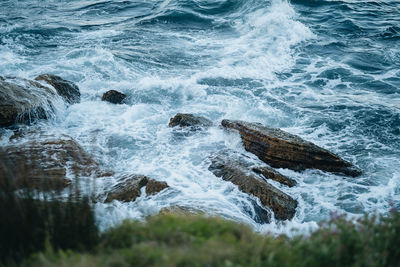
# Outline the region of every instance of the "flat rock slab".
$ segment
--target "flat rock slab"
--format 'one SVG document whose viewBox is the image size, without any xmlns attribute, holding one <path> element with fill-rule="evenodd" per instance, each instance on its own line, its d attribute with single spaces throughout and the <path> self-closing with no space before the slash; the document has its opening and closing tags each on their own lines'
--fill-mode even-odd
<svg viewBox="0 0 400 267">
<path fill-rule="evenodd" d="M 293 218 L 298 204 L 297 201 L 286 194 L 260 178 L 254 175 L 245 167 L 239 162 L 227 158 L 223 155 L 218 155 L 213 157 L 209 169 L 212 173 L 226 181 L 229 181 L 238 186 L 241 191 L 245 193 L 250 194 L 260 199 L 261 203 L 265 206 L 273 210 L 276 219 L 281 220 L 285 220 Z"/>
<path fill-rule="evenodd" d="M 40 81 L 44 81 L 54 87 L 57 92 L 67 103 L 72 104 L 79 103 L 80 101 L 80 97 L 81 95 L 78 86 L 73 83 L 73 82 L 65 80 L 62 78 L 58 76 L 51 74 L 41 74 L 35 78 L 35 80 Z"/>
<path fill-rule="evenodd" d="M 123 202 L 128 202 L 135 201 L 137 197 L 141 196 L 141 188 L 146 186 L 146 195 L 154 195 L 159 192 L 169 187 L 165 182 L 162 182 L 151 179 L 143 175 L 139 175 L 131 174 L 133 175 L 128 175 L 121 178 L 119 182 L 111 188 L 105 200 L 106 203 L 116 200 Z"/>
<path fill-rule="evenodd" d="M 317 169 L 334 173 L 339 173 L 355 177 L 362 173 L 360 169 L 327 150 L 320 147 L 299 137 L 276 128 L 268 127 L 258 123 L 251 123 L 242 121 L 222 120 L 222 126 L 228 129 L 234 129 L 239 131 L 246 150 L 256 155 L 261 160 L 275 168 L 287 168 L 299 171 L 310 168 Z"/>
</svg>

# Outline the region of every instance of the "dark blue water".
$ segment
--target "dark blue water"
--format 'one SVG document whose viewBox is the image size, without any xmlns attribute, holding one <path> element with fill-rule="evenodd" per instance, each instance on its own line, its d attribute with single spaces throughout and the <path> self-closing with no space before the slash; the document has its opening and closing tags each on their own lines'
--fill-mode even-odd
<svg viewBox="0 0 400 267">
<path fill-rule="evenodd" d="M 133 203 L 96 204 L 102 226 L 107 226 L 127 217 L 137 218 L 156 213 L 160 208 L 175 205 L 189 206 L 253 225 L 256 229 L 282 232 L 291 227 L 311 227 L 334 211 L 355 215 L 372 212 L 385 213 L 393 206 L 400 208 L 400 1 L 257 0 L 237 1 L 176 0 L 156 1 L 65 1 L 3 0 L 0 4 L 0 74 L 32 78 L 41 73 L 54 73 L 78 83 L 83 95 L 82 103 L 67 107 L 59 107 L 57 119 L 35 126 L 55 134 L 68 134 L 76 139 L 104 165 L 118 173 L 141 173 L 169 183 L 172 188 L 155 197 L 144 197 Z M 311 170 L 301 173 L 280 170 L 298 181 L 299 186 L 290 189 L 276 185 L 299 201 L 298 213 L 287 227 L 275 223 L 265 226 L 255 223 L 251 214 L 251 198 L 237 190 L 235 186 L 215 178 L 208 170 L 207 158 L 211 153 L 228 148 L 245 153 L 238 136 L 214 127 L 205 132 L 178 139 L 168 126 L 168 119 L 178 112 L 189 112 L 208 117 L 217 124 L 224 118 L 254 121 L 281 128 L 327 148 L 359 166 L 365 172 L 360 178 L 348 178 Z M 129 104 L 120 106 L 110 105 L 100 101 L 101 95 L 110 88 L 129 94 Z M 113 180 L 97 182 L 99 190 L 109 185 Z"/>
</svg>

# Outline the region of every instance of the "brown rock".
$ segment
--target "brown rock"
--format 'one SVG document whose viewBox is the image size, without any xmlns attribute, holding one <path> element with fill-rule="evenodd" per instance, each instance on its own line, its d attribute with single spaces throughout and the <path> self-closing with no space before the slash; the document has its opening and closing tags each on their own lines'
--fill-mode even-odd
<svg viewBox="0 0 400 267">
<path fill-rule="evenodd" d="M 154 180 L 142 175 L 138 175 L 132 174 L 134 175 L 130 175 L 122 177 L 119 182 L 115 185 L 113 187 L 108 194 L 105 203 L 110 202 L 114 200 L 117 200 L 122 202 L 126 202 L 135 201 L 137 197 L 141 196 L 141 191 L 140 191 L 142 187 L 146 186 L 146 195 L 153 195 L 161 191 L 169 186 L 164 182 L 161 182 Z"/>
<path fill-rule="evenodd" d="M 361 174 L 361 170 L 350 163 L 340 158 L 336 155 L 310 142 L 306 141 L 295 135 L 283 131 L 279 129 L 267 127 L 257 123 L 251 123 L 239 121 L 222 120 L 222 126 L 226 128 L 238 130 L 242 139 L 246 150 L 256 155 L 260 159 L 268 164 L 272 167 L 281 168 L 287 168 L 295 170 L 301 170 L 313 168 L 335 173 L 340 173 L 355 177 Z"/>
<path fill-rule="evenodd" d="M 117 184 L 112 188 L 105 201 L 106 203 L 114 200 L 118 200 L 124 202 L 136 201 L 134 200 L 141 195 L 140 189 L 148 183 L 148 177 L 141 175 L 129 175 L 131 176 L 126 176 L 121 179 L 118 184 Z"/>
<path fill-rule="evenodd" d="M 59 95 L 64 98 L 66 102 L 70 104 L 79 103 L 80 101 L 80 97 L 81 95 L 78 86 L 73 83 L 69 81 L 65 80 L 58 76 L 50 74 L 41 74 L 35 78 L 35 80 L 40 81 L 44 81 L 54 87 Z"/>
<path fill-rule="evenodd" d="M 85 176 L 97 175 L 99 171 L 97 163 L 82 148 L 78 143 L 68 136 L 63 136 L 59 138 L 50 137 L 46 139 L 38 141 L 30 141 L 17 145 L 10 145 L 2 148 L 1 155 L 0 175 L 8 178 L 16 184 L 18 188 L 30 187 L 42 190 L 47 190 L 60 189 L 67 186 L 71 183 L 71 178 Z"/>
<path fill-rule="evenodd" d="M 273 210 L 276 219 L 283 220 L 291 219 L 295 213 L 297 205 L 297 201 L 293 199 L 289 196 L 260 178 L 253 175 L 239 162 L 228 159 L 221 155 L 213 157 L 209 170 L 217 176 L 238 186 L 241 191 L 252 195 L 259 198 L 263 205 Z"/>
<path fill-rule="evenodd" d="M 36 119 L 47 119 L 49 112 L 52 112 L 53 108 L 52 103 L 55 99 L 56 95 L 53 91 L 37 82 L 20 78 L 10 77 L 3 77 L 0 81 L 0 127 L 9 126 L 18 123 L 28 123 Z"/>
<path fill-rule="evenodd" d="M 151 179 L 149 179 L 147 184 L 146 185 L 146 194 L 149 195 L 154 195 L 169 187 L 167 183 L 166 182 L 162 182 Z"/>
<path fill-rule="evenodd" d="M 126 99 L 126 95 L 115 90 L 110 90 L 103 94 L 102 99 L 102 101 L 106 101 L 115 104 L 123 104 L 125 99 Z"/>
<path fill-rule="evenodd" d="M 283 175 L 272 168 L 266 167 L 253 167 L 252 169 L 255 173 L 260 174 L 267 179 L 271 179 L 280 183 L 288 186 L 291 187 L 295 186 L 297 183 L 296 181 L 290 178 Z"/>
<path fill-rule="evenodd" d="M 170 127 L 180 126 L 181 127 L 207 127 L 212 126 L 212 122 L 206 118 L 200 116 L 196 116 L 192 114 L 177 113 L 174 117 L 170 119 L 169 126 Z"/>
</svg>

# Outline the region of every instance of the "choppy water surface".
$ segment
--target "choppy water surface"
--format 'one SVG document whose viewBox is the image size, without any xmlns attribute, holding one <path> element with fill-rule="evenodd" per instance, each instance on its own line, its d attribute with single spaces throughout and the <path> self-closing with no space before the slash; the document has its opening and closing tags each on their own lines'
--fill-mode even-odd
<svg viewBox="0 0 400 267">
<path fill-rule="evenodd" d="M 171 205 L 189 206 L 249 224 L 259 231 L 285 232 L 291 227 L 307 229 L 336 211 L 354 215 L 373 212 L 386 213 L 392 205 L 400 209 L 400 2 L 396 1 L 260 0 L 133 0 L 129 1 L 3 0 L 0 4 L 0 74 L 32 78 L 41 73 L 54 73 L 77 83 L 82 93 L 82 103 L 60 108 L 56 119 L 36 126 L 51 132 L 68 134 L 75 138 L 105 166 L 119 173 L 139 173 L 167 182 L 172 188 L 154 197 L 142 197 L 134 203 L 97 204 L 96 209 L 102 227 L 110 226 L 124 218 L 140 218 Z M 195 134 L 178 133 L 167 126 L 169 118 L 180 111 L 209 117 L 217 125 L 224 118 L 259 122 L 291 132 L 328 149 L 359 166 L 366 173 L 355 179 L 311 170 L 300 173 L 281 169 L 282 173 L 294 178 L 300 184 L 292 189 L 276 185 L 300 202 L 295 218 L 284 226 L 278 223 L 260 225 L 253 221 L 251 198 L 238 191 L 237 187 L 216 177 L 208 171 L 208 155 L 227 148 L 245 153 L 238 135 L 225 132 L 217 126 Z M 101 95 L 111 88 L 130 95 L 127 105 L 112 105 L 100 101 Z M 99 190 L 113 179 L 97 182 Z M 256 163 L 256 158 L 248 154 Z"/>
</svg>

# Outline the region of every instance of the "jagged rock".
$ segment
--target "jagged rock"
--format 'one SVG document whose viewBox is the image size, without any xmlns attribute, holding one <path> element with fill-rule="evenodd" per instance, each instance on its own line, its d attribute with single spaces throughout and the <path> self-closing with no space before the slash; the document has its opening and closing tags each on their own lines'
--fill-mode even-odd
<svg viewBox="0 0 400 267">
<path fill-rule="evenodd" d="M 196 116 L 192 114 L 177 113 L 174 117 L 170 119 L 169 126 L 170 127 L 180 126 L 181 127 L 207 127 L 212 126 L 212 122 L 206 118 L 200 116 Z"/>
<path fill-rule="evenodd" d="M 162 182 L 151 179 L 150 179 L 146 185 L 146 194 L 149 195 L 154 195 L 169 187 L 167 183 L 166 182 Z"/>
<path fill-rule="evenodd" d="M 78 86 L 73 83 L 69 81 L 65 80 L 58 76 L 50 74 L 41 74 L 35 78 L 35 80 L 40 81 L 44 81 L 54 87 L 57 92 L 67 103 L 72 104 L 79 103 L 80 101 L 80 97 L 81 95 Z"/>
<path fill-rule="evenodd" d="M 118 183 L 112 187 L 105 200 L 106 203 L 114 200 L 118 200 L 124 202 L 136 201 L 134 200 L 141 195 L 140 189 L 146 185 L 146 195 L 153 195 L 161 191 L 169 186 L 164 182 L 161 182 L 154 180 L 142 175 L 138 175 L 132 174 L 134 175 L 130 175 L 122 177 Z"/>
<path fill-rule="evenodd" d="M 115 104 L 123 104 L 125 99 L 126 99 L 126 95 L 115 90 L 110 90 L 103 94 L 102 99 L 102 101 L 106 101 Z"/>
<path fill-rule="evenodd" d="M 69 185 L 72 179 L 76 177 L 101 175 L 98 164 L 83 149 L 78 143 L 68 136 L 62 136 L 58 138 L 51 137 L 45 138 L 42 136 L 36 141 L 30 141 L 19 144 L 14 144 L 7 146 L 1 148 L 1 156 L 0 175 L 14 181 L 18 188 L 29 187 L 44 190 L 60 189 Z"/>
<path fill-rule="evenodd" d="M 139 175 L 129 175 L 131 176 L 126 176 L 121 179 L 116 185 L 114 185 L 110 192 L 107 196 L 105 202 L 110 202 L 114 200 L 118 200 L 124 202 L 135 201 L 137 197 L 141 195 L 140 189 L 147 184 L 148 180 L 147 176 Z"/>
<path fill-rule="evenodd" d="M 238 130 L 242 139 L 246 150 L 256 155 L 258 158 L 267 163 L 272 167 L 281 168 L 287 168 L 295 170 L 302 170 L 312 168 L 335 173 L 340 173 L 355 177 L 361 174 L 361 170 L 350 163 L 340 158 L 336 155 L 310 142 L 304 140 L 297 136 L 275 128 L 271 128 L 258 123 L 251 123 L 240 121 L 222 120 L 222 126 L 226 128 Z"/>
<path fill-rule="evenodd" d="M 283 175 L 272 168 L 266 167 L 253 167 L 252 170 L 258 174 L 260 174 L 266 178 L 267 179 L 271 179 L 276 181 L 280 183 L 288 186 L 291 187 L 295 186 L 297 183 L 296 181 L 290 178 Z"/>
<path fill-rule="evenodd" d="M 44 86 L 37 82 L 25 79 L 13 77 L 2 77 L 0 80 L 0 127 L 4 127 L 11 126 L 17 123 L 29 123 L 36 119 L 47 119 L 49 115 L 48 113 L 53 110 L 52 102 L 56 99 L 56 95 L 51 89 Z"/>
<path fill-rule="evenodd" d="M 250 194 L 260 199 L 261 203 L 265 206 L 273 210 L 276 219 L 283 220 L 291 219 L 295 213 L 298 202 L 286 194 L 255 175 L 251 174 L 249 170 L 239 162 L 225 157 L 222 155 L 218 155 L 213 157 L 209 169 L 215 175 L 238 186 L 238 187 L 242 192 Z"/>
</svg>

